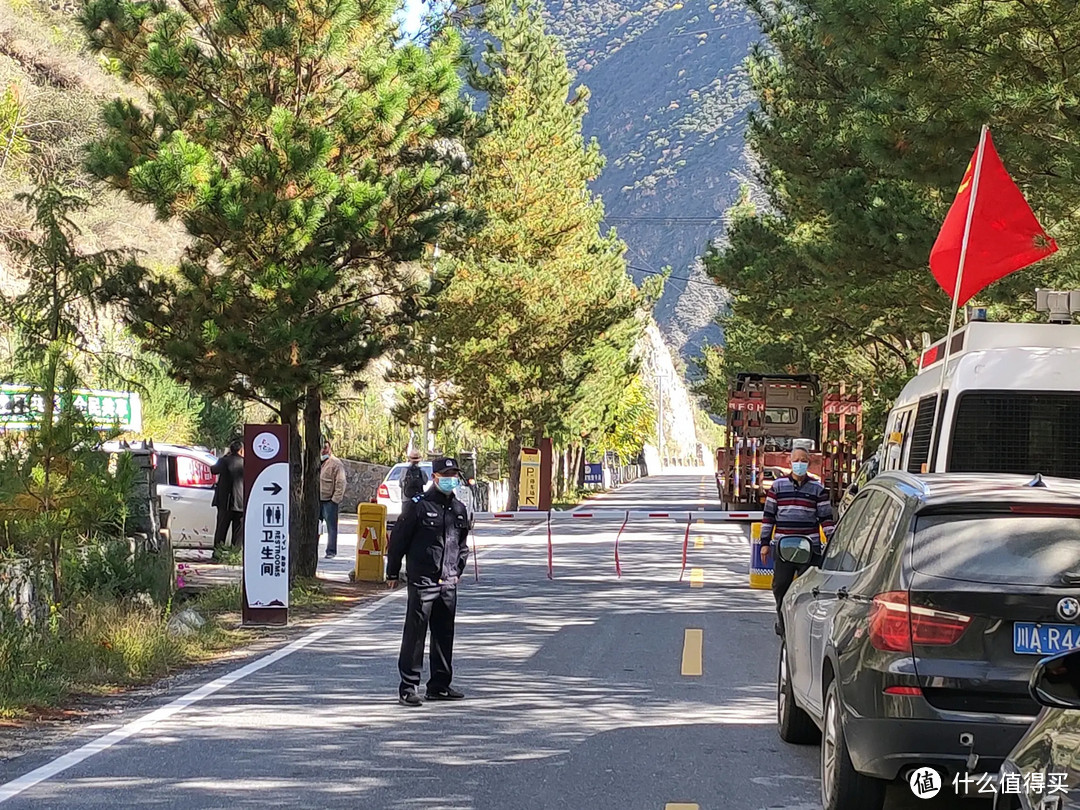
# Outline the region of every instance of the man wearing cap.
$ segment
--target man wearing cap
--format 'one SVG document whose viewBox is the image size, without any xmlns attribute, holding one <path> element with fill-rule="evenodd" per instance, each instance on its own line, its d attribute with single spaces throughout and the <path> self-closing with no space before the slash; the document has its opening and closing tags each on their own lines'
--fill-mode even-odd
<svg viewBox="0 0 1080 810">
<path fill-rule="evenodd" d="M 465 569 L 468 556 L 469 517 L 466 507 L 453 494 L 460 482 L 460 468 L 455 458 L 443 457 L 433 461 L 434 486 L 404 503 L 402 513 L 391 532 L 387 560 L 387 584 L 391 589 L 397 586 L 403 558 L 407 558 L 408 602 L 398 666 L 400 675 L 399 704 L 410 707 L 420 707 L 423 702 L 419 694 L 425 644 L 429 626 L 431 631 L 430 658 L 430 675 L 426 690 L 426 700 L 461 700 L 465 695 L 451 687 L 453 645 L 457 597 L 457 584 Z"/>
<path fill-rule="evenodd" d="M 421 458 L 419 451 L 414 450 L 409 453 L 409 464 L 404 473 L 401 480 L 402 502 L 406 502 L 417 496 L 423 494 L 427 483 L 426 475 L 419 465 Z"/>
</svg>

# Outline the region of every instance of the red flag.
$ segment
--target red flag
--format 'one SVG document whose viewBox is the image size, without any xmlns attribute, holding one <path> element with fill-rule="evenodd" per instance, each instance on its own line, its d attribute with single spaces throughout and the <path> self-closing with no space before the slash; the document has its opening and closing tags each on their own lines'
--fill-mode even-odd
<svg viewBox="0 0 1080 810">
<path fill-rule="evenodd" d="M 968 245 L 957 305 L 962 306 L 991 283 L 1044 258 L 1057 250 L 1056 242 L 1046 234 L 1002 163 L 987 130 L 977 185 L 975 205 L 971 217 Z M 951 298 L 955 294 L 963 237 L 968 214 L 978 156 L 978 149 L 968 166 L 956 197 L 947 215 L 930 255 L 930 266 L 935 278 Z"/>
</svg>

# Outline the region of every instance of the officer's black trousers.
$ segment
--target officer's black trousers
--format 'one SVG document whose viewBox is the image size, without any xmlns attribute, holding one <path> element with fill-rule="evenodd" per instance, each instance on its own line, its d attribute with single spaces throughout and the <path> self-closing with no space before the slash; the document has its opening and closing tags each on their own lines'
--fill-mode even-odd
<svg viewBox="0 0 1080 810">
<path fill-rule="evenodd" d="M 408 588 L 408 604 L 398 665 L 401 679 L 400 690 L 418 689 L 421 679 L 425 643 L 429 626 L 431 633 L 429 690 L 444 689 L 449 686 L 452 678 L 452 652 L 454 636 L 456 607 L 456 586 L 446 586 L 422 589 L 410 584 Z"/>
</svg>

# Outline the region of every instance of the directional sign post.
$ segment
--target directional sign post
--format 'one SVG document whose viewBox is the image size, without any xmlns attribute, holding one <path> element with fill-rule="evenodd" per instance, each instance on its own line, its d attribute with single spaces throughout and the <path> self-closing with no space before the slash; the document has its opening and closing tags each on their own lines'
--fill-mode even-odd
<svg viewBox="0 0 1080 810">
<path fill-rule="evenodd" d="M 245 510 L 243 568 L 243 625 L 284 625 L 288 623 L 289 577 L 289 470 L 289 427 L 285 425 L 246 425 L 244 433 L 245 454 L 244 462 Z"/>
</svg>

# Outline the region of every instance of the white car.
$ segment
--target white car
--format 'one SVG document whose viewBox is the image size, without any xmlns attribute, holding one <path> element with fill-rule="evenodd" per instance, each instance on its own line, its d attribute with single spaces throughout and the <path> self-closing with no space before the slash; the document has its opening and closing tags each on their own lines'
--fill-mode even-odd
<svg viewBox="0 0 1080 810">
<path fill-rule="evenodd" d="M 401 514 L 402 502 L 401 481 L 405 471 L 409 467 L 409 463 L 400 463 L 393 466 L 377 490 L 376 503 L 386 506 L 387 510 L 387 525 L 392 526 Z M 472 489 L 465 481 L 455 491 L 455 496 L 466 505 L 469 515 L 470 529 L 474 522 L 474 501 Z M 421 461 L 419 465 L 427 479 L 425 490 L 432 485 L 432 463 L 428 461 Z"/>
<path fill-rule="evenodd" d="M 216 476 L 209 470 L 218 458 L 205 449 L 156 443 L 153 447 L 155 460 L 155 475 L 162 508 L 170 512 L 168 525 L 175 556 L 179 559 L 206 560 L 212 556 L 216 524 L 216 509 L 212 506 Z M 124 448 L 117 442 L 109 442 L 102 448 L 109 452 L 120 452 Z"/>
</svg>

